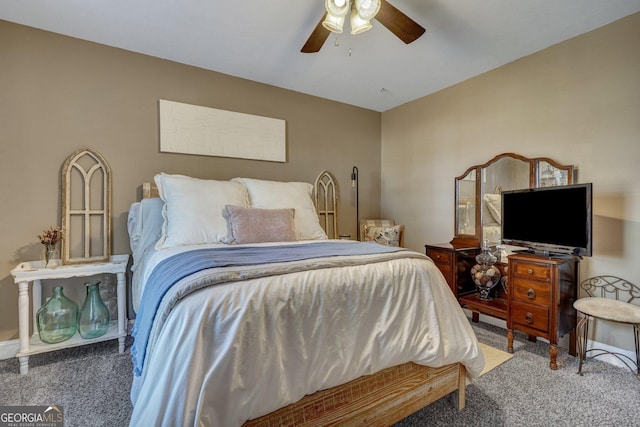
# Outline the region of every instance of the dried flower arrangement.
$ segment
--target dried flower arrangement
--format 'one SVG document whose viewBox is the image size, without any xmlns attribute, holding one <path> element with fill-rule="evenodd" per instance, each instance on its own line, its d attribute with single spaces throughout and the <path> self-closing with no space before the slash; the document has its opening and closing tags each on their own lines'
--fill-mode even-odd
<svg viewBox="0 0 640 427">
<path fill-rule="evenodd" d="M 58 226 L 54 227 L 52 226 L 47 229 L 43 230 L 43 233 L 37 236 L 41 243 L 45 246 L 44 251 L 45 267 L 47 267 L 51 258 L 56 257 L 55 255 L 57 250 L 56 246 L 63 238 L 63 232 L 62 228 Z"/>
<path fill-rule="evenodd" d="M 47 246 L 54 246 L 63 239 L 63 232 L 60 226 L 55 227 L 51 227 L 48 229 L 43 230 L 42 234 L 37 236 L 41 243 Z"/>
</svg>

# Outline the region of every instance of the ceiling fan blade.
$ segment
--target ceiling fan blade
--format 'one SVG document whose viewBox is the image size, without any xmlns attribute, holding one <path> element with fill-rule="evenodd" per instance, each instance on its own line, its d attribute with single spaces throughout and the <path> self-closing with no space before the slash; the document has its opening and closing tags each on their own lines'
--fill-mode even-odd
<svg viewBox="0 0 640 427">
<path fill-rule="evenodd" d="M 411 43 L 420 37 L 426 30 L 402 12 L 386 1 L 382 0 L 380 9 L 375 18 L 377 20 L 406 44 Z"/>
<path fill-rule="evenodd" d="M 302 48 L 300 52 L 307 53 L 314 53 L 319 51 L 329 36 L 330 31 L 325 28 L 322 24 L 325 18 L 326 13 L 322 17 L 315 28 Z"/>
</svg>

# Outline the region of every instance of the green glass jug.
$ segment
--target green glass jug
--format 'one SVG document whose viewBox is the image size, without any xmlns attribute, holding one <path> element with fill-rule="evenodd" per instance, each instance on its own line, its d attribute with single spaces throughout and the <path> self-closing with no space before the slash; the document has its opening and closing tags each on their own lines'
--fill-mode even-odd
<svg viewBox="0 0 640 427">
<path fill-rule="evenodd" d="M 77 329 L 78 307 L 76 303 L 64 296 L 62 287 L 54 287 L 52 296 L 37 312 L 36 317 L 38 333 L 41 341 L 51 344 L 64 341 L 72 337 L 75 333 Z"/>
<path fill-rule="evenodd" d="M 100 295 L 99 285 L 100 281 L 86 283 L 87 292 L 85 300 L 78 316 L 78 330 L 81 336 L 86 339 L 96 338 L 106 334 L 109 328 L 110 314 Z"/>
</svg>

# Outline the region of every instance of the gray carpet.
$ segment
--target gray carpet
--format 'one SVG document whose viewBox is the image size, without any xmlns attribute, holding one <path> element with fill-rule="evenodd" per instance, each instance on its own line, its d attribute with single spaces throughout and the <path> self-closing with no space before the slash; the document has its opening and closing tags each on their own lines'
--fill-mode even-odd
<svg viewBox="0 0 640 427">
<path fill-rule="evenodd" d="M 583 376 L 577 375 L 578 358 L 569 355 L 565 349 L 560 349 L 558 357 L 561 368 L 555 371 L 549 369 L 548 344 L 542 342 L 530 343 L 525 335 L 517 332 L 514 342 L 514 357 L 486 374 L 467 387 L 466 409 L 458 412 L 448 399 L 444 398 L 398 423 L 395 427 L 422 426 L 564 426 L 610 426 L 623 427 L 640 426 L 640 381 L 632 372 L 595 359 L 588 360 L 583 367 Z M 473 326 L 479 340 L 494 347 L 506 350 L 506 330 L 480 323 Z"/>
<path fill-rule="evenodd" d="M 16 358 L 0 361 L 0 406 L 25 405 L 61 405 L 64 411 L 65 427 L 106 427 L 127 426 L 132 408 L 129 397 L 132 372 L 131 356 L 128 350 L 119 355 L 117 340 L 30 356 L 29 373 L 20 376 L 18 362 Z"/>
<path fill-rule="evenodd" d="M 515 354 L 513 358 L 489 372 L 467 387 L 467 407 L 462 411 L 456 411 L 449 398 L 444 398 L 398 423 L 395 427 L 416 426 L 615 426 L 640 426 L 640 381 L 630 371 L 595 360 L 587 361 L 583 377 L 576 375 L 578 360 L 561 350 L 558 355 L 563 367 L 555 372 L 548 369 L 548 345 L 542 342 L 534 343 L 527 341 L 525 335 L 517 334 L 514 342 Z M 18 375 L 18 364 L 16 359 L 0 361 L 0 405 L 43 405 L 56 404 L 64 406 L 66 427 L 127 426 L 131 410 L 129 395 L 131 376 L 131 362 L 129 353 L 118 354 L 116 341 L 30 357 L 30 372 L 26 375 Z M 506 348 L 505 330 L 481 323 L 472 325 L 480 341 L 497 348 Z"/>
</svg>

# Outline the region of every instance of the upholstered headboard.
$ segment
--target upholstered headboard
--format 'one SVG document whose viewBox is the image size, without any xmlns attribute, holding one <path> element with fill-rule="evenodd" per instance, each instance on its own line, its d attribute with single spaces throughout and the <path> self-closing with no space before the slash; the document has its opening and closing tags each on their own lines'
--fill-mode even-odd
<svg viewBox="0 0 640 427">
<path fill-rule="evenodd" d="M 154 183 L 150 182 L 143 182 L 142 185 L 142 197 L 143 199 L 152 198 L 157 198 L 159 197 L 159 193 L 157 187 Z"/>
</svg>

